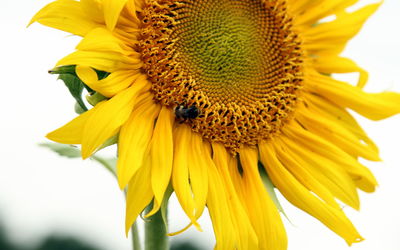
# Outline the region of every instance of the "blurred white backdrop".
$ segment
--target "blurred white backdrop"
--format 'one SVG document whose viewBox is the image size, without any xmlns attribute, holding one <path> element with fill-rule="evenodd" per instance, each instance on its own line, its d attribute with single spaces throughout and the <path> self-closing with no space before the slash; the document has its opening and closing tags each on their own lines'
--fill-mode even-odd
<svg viewBox="0 0 400 250">
<path fill-rule="evenodd" d="M 55 233 L 79 237 L 103 249 L 130 250 L 130 240 L 124 237 L 124 198 L 112 176 L 95 162 L 64 159 L 36 144 L 45 141 L 44 135 L 75 117 L 72 99 L 61 81 L 46 73 L 60 58 L 72 52 L 79 38 L 34 23 L 29 29 L 25 28 L 31 17 L 50 0 L 1 0 L 0 15 L 0 62 L 1 86 L 0 153 L 1 157 L 0 192 L 0 220 L 11 239 L 21 245 L 39 242 L 46 234 Z M 360 122 L 381 149 L 382 163 L 364 162 L 375 174 L 381 186 L 372 194 L 360 193 L 362 210 L 358 212 L 346 207 L 344 209 L 366 240 L 352 246 L 352 250 L 400 250 L 400 202 L 399 198 L 400 184 L 400 161 L 399 157 L 400 133 L 400 115 L 380 122 L 373 122 L 360 118 Z M 378 12 L 368 21 L 359 35 L 349 43 L 344 55 L 354 59 L 371 74 L 366 89 L 371 92 L 386 90 L 400 91 L 399 71 L 400 45 L 400 0 L 386 0 Z M 289 250 L 329 249 L 334 250 L 349 249 L 345 242 L 313 218 L 293 207 L 282 199 L 282 203 L 291 222 L 284 220 L 289 237 Z M 202 218 L 204 233 L 192 229 L 176 237 L 180 239 L 189 237 L 199 243 L 205 249 L 212 249 L 214 242 L 212 228 L 207 218 Z M 171 232 L 180 229 L 187 221 L 176 204 L 172 204 L 170 222 Z M 355 79 L 350 74 L 347 79 Z"/>
</svg>

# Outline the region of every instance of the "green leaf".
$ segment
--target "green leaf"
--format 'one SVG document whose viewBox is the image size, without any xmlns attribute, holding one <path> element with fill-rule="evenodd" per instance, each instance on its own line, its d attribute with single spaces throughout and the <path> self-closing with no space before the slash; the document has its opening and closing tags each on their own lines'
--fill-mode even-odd
<svg viewBox="0 0 400 250">
<path fill-rule="evenodd" d="M 67 145 L 56 143 L 40 143 L 39 146 L 48 148 L 54 152 L 55 152 L 61 156 L 69 158 L 77 158 L 81 157 L 81 151 L 76 147 L 71 145 Z"/>
<path fill-rule="evenodd" d="M 69 158 L 79 158 L 81 157 L 81 153 L 80 149 L 72 145 L 61 144 L 57 143 L 41 143 L 38 145 L 49 149 L 54 152 L 55 152 L 61 156 Z M 116 166 L 117 160 L 115 157 L 111 158 L 107 158 L 95 155 L 93 155 L 89 158 L 99 163 L 104 167 L 111 173 L 116 177 Z"/>
</svg>

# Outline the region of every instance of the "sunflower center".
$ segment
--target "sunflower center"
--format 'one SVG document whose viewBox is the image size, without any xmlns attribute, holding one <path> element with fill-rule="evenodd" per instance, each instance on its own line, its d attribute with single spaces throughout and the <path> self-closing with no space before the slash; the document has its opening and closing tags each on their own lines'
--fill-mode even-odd
<svg viewBox="0 0 400 250">
<path fill-rule="evenodd" d="M 182 113 L 176 117 L 189 124 L 193 130 L 202 134 L 203 138 L 222 143 L 233 151 L 244 145 L 256 145 L 260 140 L 267 139 L 279 129 L 292 111 L 297 100 L 296 91 L 301 85 L 302 81 L 301 67 L 302 63 L 302 55 L 298 38 L 291 28 L 291 20 L 287 15 L 284 1 L 246 0 L 147 0 L 145 8 L 142 13 L 142 27 L 140 49 L 144 63 L 144 69 L 152 83 L 152 89 L 156 100 L 167 106 L 174 107 L 179 106 L 181 110 L 197 109 L 199 116 L 186 118 Z"/>
</svg>

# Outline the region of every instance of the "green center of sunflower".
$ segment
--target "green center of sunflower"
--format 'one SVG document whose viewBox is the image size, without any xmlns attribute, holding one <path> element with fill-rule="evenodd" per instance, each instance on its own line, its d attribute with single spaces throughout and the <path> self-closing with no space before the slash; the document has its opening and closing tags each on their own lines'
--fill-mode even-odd
<svg viewBox="0 0 400 250">
<path fill-rule="evenodd" d="M 178 106 L 198 109 L 200 115 L 182 120 L 191 126 L 193 130 L 202 134 L 203 138 L 222 143 L 234 152 L 242 145 L 256 145 L 260 140 L 267 139 L 280 128 L 293 109 L 297 99 L 296 91 L 302 84 L 302 54 L 297 36 L 291 29 L 291 20 L 287 15 L 284 0 L 178 0 L 148 0 L 141 16 L 142 24 L 140 48 L 144 65 L 144 69 L 152 83 L 152 90 L 157 101 L 172 108 Z"/>
</svg>

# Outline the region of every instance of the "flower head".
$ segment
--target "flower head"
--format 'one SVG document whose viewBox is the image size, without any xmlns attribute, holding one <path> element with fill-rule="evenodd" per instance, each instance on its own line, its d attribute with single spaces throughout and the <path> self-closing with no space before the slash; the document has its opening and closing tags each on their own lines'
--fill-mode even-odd
<svg viewBox="0 0 400 250">
<path fill-rule="evenodd" d="M 207 206 L 212 221 L 218 249 L 287 249 L 287 239 L 278 209 L 262 180 L 263 175 L 293 204 L 318 219 L 350 244 L 363 239 L 341 209 L 340 202 L 356 209 L 360 208 L 357 189 L 367 192 L 373 192 L 377 183 L 370 171 L 358 161 L 358 157 L 379 162 L 378 150 L 348 111 L 348 108 L 370 119 L 379 120 L 400 113 L 400 95 L 392 92 L 365 93 L 362 89 L 367 80 L 367 73 L 352 61 L 339 55 L 347 43 L 360 29 L 365 21 L 380 4 L 371 4 L 350 13 L 345 9 L 358 1 L 252 0 L 83 0 L 59 0 L 47 5 L 31 20 L 84 37 L 73 53 L 60 60 L 56 66 L 76 65 L 76 74 L 89 87 L 106 98 L 91 109 L 48 135 L 49 139 L 62 143 L 82 145 L 82 157 L 86 158 L 95 152 L 111 137 L 118 135 L 118 181 L 121 188 L 128 188 L 126 219 L 127 230 L 147 205 L 153 201 L 153 209 L 149 214 L 154 214 L 168 197 L 167 190 L 171 186 L 188 218 L 188 224 L 201 228 L 197 221 Z M 357 87 L 332 78 L 331 73 L 360 72 L 359 81 Z M 99 79 L 96 70 L 108 72 L 107 78 Z M 322 21 L 329 16 L 334 17 L 332 21 Z"/>
</svg>

